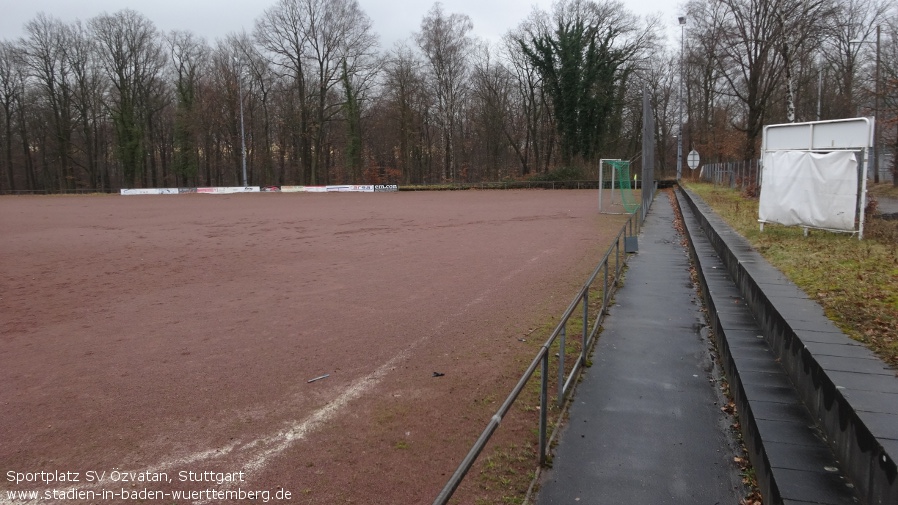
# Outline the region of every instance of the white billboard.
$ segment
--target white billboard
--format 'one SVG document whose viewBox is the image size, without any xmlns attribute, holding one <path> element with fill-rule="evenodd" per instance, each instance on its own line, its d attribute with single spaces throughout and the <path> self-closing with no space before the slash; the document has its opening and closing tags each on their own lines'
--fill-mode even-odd
<svg viewBox="0 0 898 505">
<path fill-rule="evenodd" d="M 874 119 L 870 118 L 849 119 L 764 126 L 762 143 L 763 163 L 759 211 L 759 221 L 763 230 L 764 223 L 774 223 L 835 231 L 858 232 L 859 239 L 863 237 L 864 211 L 866 200 L 866 174 L 868 151 L 873 144 Z"/>
</svg>

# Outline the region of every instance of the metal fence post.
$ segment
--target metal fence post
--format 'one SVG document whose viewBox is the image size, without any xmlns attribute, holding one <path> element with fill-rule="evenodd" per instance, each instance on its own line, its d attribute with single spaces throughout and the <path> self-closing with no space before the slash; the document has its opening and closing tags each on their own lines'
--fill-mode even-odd
<svg viewBox="0 0 898 505">
<path fill-rule="evenodd" d="M 602 310 L 604 314 L 604 312 L 607 306 L 608 298 L 608 265 L 607 260 L 604 265 L 603 291 L 602 294 L 603 299 L 602 306 Z"/>
<path fill-rule="evenodd" d="M 540 415 L 539 434 L 539 458 L 540 466 L 545 466 L 547 457 L 547 421 L 548 399 L 548 386 L 549 356 L 548 349 L 546 349 L 543 357 L 541 371 Z"/>
<path fill-rule="evenodd" d="M 616 280 L 619 275 L 619 253 L 620 235 L 616 238 L 615 247 L 615 274 L 613 280 L 617 281 Z"/>
<path fill-rule="evenodd" d="M 585 364 L 586 360 L 586 350 L 588 345 L 589 323 L 588 315 L 589 292 L 588 285 L 583 294 L 583 318 L 582 339 L 582 343 L 580 361 L 581 365 Z"/>
<path fill-rule="evenodd" d="M 559 359 L 558 370 L 558 375 L 557 379 L 558 383 L 558 392 L 556 401 L 559 408 L 562 404 L 564 395 L 564 381 L 565 377 L 564 372 L 565 350 L 566 346 L 566 327 L 567 321 L 563 321 L 559 338 L 559 351 L 558 355 Z"/>
</svg>

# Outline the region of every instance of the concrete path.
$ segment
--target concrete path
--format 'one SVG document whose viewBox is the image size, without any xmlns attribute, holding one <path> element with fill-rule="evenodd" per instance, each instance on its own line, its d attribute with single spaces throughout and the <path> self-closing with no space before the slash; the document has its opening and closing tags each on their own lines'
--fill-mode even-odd
<svg viewBox="0 0 898 505">
<path fill-rule="evenodd" d="M 639 239 L 639 253 L 631 259 L 624 286 L 615 294 L 616 304 L 611 308 L 595 350 L 593 364 L 578 387 L 569 420 L 556 449 L 552 469 L 544 474 L 537 502 L 541 505 L 568 504 L 737 504 L 745 492 L 733 458 L 736 454 L 728 417 L 720 410 L 723 399 L 716 385 L 721 373 L 711 359 L 709 341 L 701 333 L 704 320 L 690 275 L 687 251 L 673 226 L 674 213 L 665 195 L 658 196 Z"/>
</svg>

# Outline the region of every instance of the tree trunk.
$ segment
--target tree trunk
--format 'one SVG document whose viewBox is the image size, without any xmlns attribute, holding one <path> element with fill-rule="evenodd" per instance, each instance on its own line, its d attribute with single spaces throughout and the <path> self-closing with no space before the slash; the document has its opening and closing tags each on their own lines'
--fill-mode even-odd
<svg viewBox="0 0 898 505">
<path fill-rule="evenodd" d="M 6 112 L 5 123 L 6 127 L 5 130 L 7 134 L 6 150 L 7 172 L 8 185 L 11 192 L 15 192 L 16 188 L 13 166 L 12 155 L 12 130 L 11 111 L 7 110 Z"/>
</svg>

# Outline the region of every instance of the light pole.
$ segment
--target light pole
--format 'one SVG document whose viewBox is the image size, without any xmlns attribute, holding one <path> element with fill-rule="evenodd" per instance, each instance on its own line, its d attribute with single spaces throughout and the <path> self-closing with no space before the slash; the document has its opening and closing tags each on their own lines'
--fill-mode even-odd
<svg viewBox="0 0 898 505">
<path fill-rule="evenodd" d="M 681 180 L 682 174 L 683 148 L 683 69 L 684 47 L 684 32 L 686 21 L 686 17 L 682 16 L 678 18 L 681 28 L 681 44 L 680 67 L 679 92 L 678 101 L 678 127 L 677 174 L 677 180 Z"/>
<path fill-rule="evenodd" d="M 880 101 L 881 91 L 880 65 L 881 61 L 880 45 L 881 39 L 881 25 L 877 25 L 876 32 L 876 39 L 875 43 L 876 47 L 875 72 L 874 76 L 875 80 L 874 113 L 874 126 L 873 153 L 874 183 L 880 183 L 879 170 L 879 157 L 880 134 L 881 128 L 879 124 Z M 872 43 L 874 42 L 863 40 L 851 40 L 850 43 Z"/>
<path fill-rule="evenodd" d="M 880 67 L 881 59 L 880 48 L 881 26 L 877 24 L 876 39 L 876 56 L 875 79 L 875 99 L 874 146 L 874 182 L 879 184 L 879 178 L 880 143 L 881 125 L 875 124 L 879 122 L 881 87 L 881 80 Z"/>
<path fill-rule="evenodd" d="M 246 162 L 246 149 L 244 125 L 243 102 L 241 78 L 239 63 L 236 57 L 234 58 L 238 88 L 238 96 L 240 116 L 241 149 L 242 157 L 242 176 L 244 188 L 248 186 Z"/>
<path fill-rule="evenodd" d="M 822 61 L 819 61 L 820 67 L 818 70 L 817 100 L 816 120 L 821 121 L 822 98 L 823 84 L 823 65 Z"/>
</svg>

